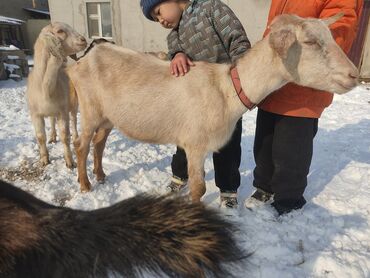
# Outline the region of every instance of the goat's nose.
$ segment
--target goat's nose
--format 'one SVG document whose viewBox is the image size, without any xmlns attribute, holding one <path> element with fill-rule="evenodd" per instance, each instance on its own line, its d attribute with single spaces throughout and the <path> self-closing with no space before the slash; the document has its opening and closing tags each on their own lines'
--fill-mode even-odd
<svg viewBox="0 0 370 278">
<path fill-rule="evenodd" d="M 350 70 L 349 76 L 354 79 L 358 79 L 359 77 L 359 72 L 357 68 L 353 69 L 351 72 Z"/>
</svg>

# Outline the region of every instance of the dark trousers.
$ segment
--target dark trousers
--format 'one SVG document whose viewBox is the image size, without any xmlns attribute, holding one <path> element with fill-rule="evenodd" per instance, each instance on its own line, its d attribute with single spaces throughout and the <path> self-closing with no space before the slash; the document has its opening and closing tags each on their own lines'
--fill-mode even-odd
<svg viewBox="0 0 370 278">
<path fill-rule="evenodd" d="M 232 136 L 229 142 L 218 152 L 213 154 L 213 161 L 215 173 L 215 181 L 216 185 L 220 190 L 222 192 L 236 192 L 240 184 L 240 175 L 239 168 L 241 160 L 241 145 L 242 123 L 242 119 L 239 119 Z M 188 179 L 187 162 L 186 155 L 184 150 L 178 147 L 177 150 L 173 157 L 171 165 L 173 175 L 182 179 Z"/>
<path fill-rule="evenodd" d="M 257 116 L 256 131 L 254 145 L 254 156 L 256 164 L 254 171 L 254 177 L 253 186 L 274 194 L 274 201 L 291 200 L 297 200 L 303 197 L 304 191 L 307 185 L 307 177 L 312 158 L 313 150 L 313 141 L 318 129 L 318 119 L 286 116 L 270 113 L 259 109 Z"/>
</svg>

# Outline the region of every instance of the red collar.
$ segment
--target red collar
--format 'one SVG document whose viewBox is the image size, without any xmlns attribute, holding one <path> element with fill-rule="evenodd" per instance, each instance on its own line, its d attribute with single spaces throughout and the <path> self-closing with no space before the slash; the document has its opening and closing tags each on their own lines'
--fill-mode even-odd
<svg viewBox="0 0 370 278">
<path fill-rule="evenodd" d="M 239 75 L 235 66 L 233 66 L 230 71 L 232 81 L 236 92 L 240 100 L 244 105 L 246 107 L 250 110 L 253 110 L 256 106 L 256 104 L 252 103 L 246 95 L 242 89 L 240 80 Z"/>
</svg>

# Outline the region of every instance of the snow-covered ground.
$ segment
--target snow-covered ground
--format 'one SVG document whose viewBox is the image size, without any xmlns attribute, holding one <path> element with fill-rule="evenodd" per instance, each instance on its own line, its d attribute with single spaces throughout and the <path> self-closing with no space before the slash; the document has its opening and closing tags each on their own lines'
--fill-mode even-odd
<svg viewBox="0 0 370 278">
<path fill-rule="evenodd" d="M 252 212 L 241 207 L 239 215 L 231 218 L 241 228 L 237 236 L 241 246 L 252 254 L 241 268 L 233 270 L 237 277 L 370 277 L 370 93 L 369 88 L 363 85 L 344 96 L 336 96 L 333 104 L 324 114 L 319 123 L 320 128 L 316 138 L 314 156 L 309 177 L 309 184 L 305 196 L 308 202 L 304 209 L 276 219 L 273 209 L 267 206 Z M 29 116 L 25 98 L 25 80 L 17 83 L 13 81 L 0 81 L 0 175 L 45 201 L 78 209 L 94 209 L 110 205 L 141 192 L 164 192 L 170 176 L 170 163 L 174 147 L 144 144 L 128 140 L 117 131 L 113 131 L 108 140 L 103 161 L 108 180 L 102 185 L 94 181 L 92 173 L 92 162 L 89 156 L 88 170 L 93 186 L 93 192 L 80 194 L 75 171 L 68 170 L 64 163 L 62 146 L 60 142 L 48 146 L 52 163 L 43 170 L 37 166 L 38 150 Z M 252 150 L 256 111 L 244 115 L 243 140 L 243 152 L 241 168 L 242 180 L 239 197 L 241 204 L 252 192 L 252 172 L 254 165 Z M 214 175 L 211 158 L 206 161 L 207 192 L 203 202 L 217 208 L 219 195 L 214 183 Z"/>
</svg>

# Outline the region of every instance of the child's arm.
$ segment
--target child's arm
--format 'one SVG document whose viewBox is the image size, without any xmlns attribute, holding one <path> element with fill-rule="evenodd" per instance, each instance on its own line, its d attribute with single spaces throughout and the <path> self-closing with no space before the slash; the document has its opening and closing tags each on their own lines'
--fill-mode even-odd
<svg viewBox="0 0 370 278">
<path fill-rule="evenodd" d="M 326 18 L 342 12 L 344 13 L 344 16 L 336 22 L 331 25 L 330 28 L 335 39 L 339 46 L 347 53 L 348 53 L 355 38 L 358 26 L 360 16 L 363 5 L 363 0 L 346 1 L 332 0 L 326 0 L 324 4 L 323 9 L 320 14 L 319 18 Z"/>
<path fill-rule="evenodd" d="M 172 60 L 175 56 L 176 54 L 180 52 L 184 52 L 180 45 L 178 38 L 178 31 L 175 29 L 173 29 L 169 34 L 167 37 L 168 55 L 169 60 Z"/>
<path fill-rule="evenodd" d="M 191 60 L 183 51 L 180 46 L 178 39 L 178 34 L 176 29 L 175 29 L 170 32 L 170 33 L 167 38 L 169 53 L 168 51 L 168 56 L 171 61 L 170 68 L 171 74 L 175 75 L 177 78 L 180 74 L 182 76 L 186 74 L 189 70 L 190 65 L 191 66 L 195 66 L 195 65 Z"/>
<path fill-rule="evenodd" d="M 219 0 L 213 0 L 214 4 L 213 2 L 211 13 L 211 19 L 213 22 L 215 29 L 223 43 L 226 50 L 228 50 L 228 53 L 232 61 L 233 62 L 239 58 L 243 53 L 251 47 L 250 43 L 243 27 L 240 21 L 229 7 Z"/>
</svg>

